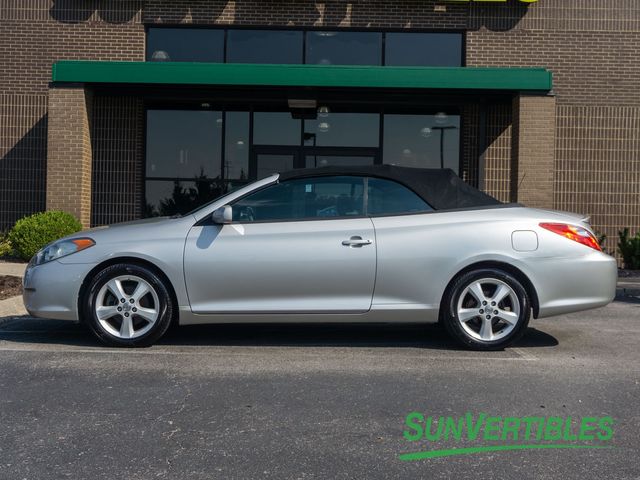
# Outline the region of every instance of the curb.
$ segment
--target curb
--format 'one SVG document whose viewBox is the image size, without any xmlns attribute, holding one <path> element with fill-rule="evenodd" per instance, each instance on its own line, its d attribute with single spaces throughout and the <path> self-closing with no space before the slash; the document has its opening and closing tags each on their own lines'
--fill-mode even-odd
<svg viewBox="0 0 640 480">
<path fill-rule="evenodd" d="M 618 287 L 616 290 L 616 296 L 630 297 L 640 297 L 640 288 L 638 287 Z"/>
</svg>

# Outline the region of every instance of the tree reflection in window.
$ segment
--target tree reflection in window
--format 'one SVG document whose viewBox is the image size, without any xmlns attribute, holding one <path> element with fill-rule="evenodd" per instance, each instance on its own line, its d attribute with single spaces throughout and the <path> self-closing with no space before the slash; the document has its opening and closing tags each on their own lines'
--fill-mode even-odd
<svg viewBox="0 0 640 480">
<path fill-rule="evenodd" d="M 208 178 L 202 171 L 191 181 L 176 180 L 172 182 L 166 181 L 162 183 L 173 183 L 171 194 L 163 197 L 154 202 L 149 202 L 150 195 L 147 195 L 147 201 L 145 207 L 145 216 L 149 217 L 154 216 L 171 216 L 186 213 L 226 193 L 230 187 L 229 182 L 224 182 L 218 176 L 214 179 Z M 152 182 L 159 183 L 156 181 L 148 181 L 147 185 Z"/>
</svg>

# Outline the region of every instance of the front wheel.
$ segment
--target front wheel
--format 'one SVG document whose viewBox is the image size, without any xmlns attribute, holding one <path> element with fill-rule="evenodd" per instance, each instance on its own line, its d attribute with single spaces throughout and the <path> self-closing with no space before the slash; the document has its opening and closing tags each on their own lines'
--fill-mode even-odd
<svg viewBox="0 0 640 480">
<path fill-rule="evenodd" d="M 159 339 L 167 330 L 170 325 L 174 311 L 173 300 L 162 279 L 152 270 L 142 266 L 129 264 L 118 264 L 107 267 L 90 280 L 82 301 L 82 318 L 84 322 L 100 341 L 110 346 L 133 347 L 149 346 Z"/>
<path fill-rule="evenodd" d="M 520 338 L 526 330 L 530 317 L 530 303 L 526 290 L 516 278 L 507 272 L 497 269 L 482 269 L 469 272 L 458 278 L 448 290 L 443 305 L 446 309 L 441 318 L 449 334 L 467 347 L 478 350 L 497 350 L 505 348 Z"/>
</svg>

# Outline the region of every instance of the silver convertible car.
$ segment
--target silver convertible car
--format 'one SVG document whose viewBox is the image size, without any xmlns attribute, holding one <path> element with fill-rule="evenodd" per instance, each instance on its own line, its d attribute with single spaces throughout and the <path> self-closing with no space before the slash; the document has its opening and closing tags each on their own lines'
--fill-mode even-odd
<svg viewBox="0 0 640 480">
<path fill-rule="evenodd" d="M 525 333 L 529 320 L 604 306 L 614 299 L 617 271 L 615 260 L 602 252 L 587 220 L 581 216 L 502 203 L 464 183 L 451 171 L 378 166 L 374 167 L 329 167 L 297 170 L 261 179 L 180 217 L 148 219 L 80 232 L 46 246 L 31 260 L 24 278 L 24 305 L 33 316 L 82 322 L 104 343 L 116 346 L 148 346 L 162 337 L 173 321 L 181 325 L 240 322 L 440 322 L 456 340 L 471 348 L 489 350 L 504 348 Z"/>
</svg>

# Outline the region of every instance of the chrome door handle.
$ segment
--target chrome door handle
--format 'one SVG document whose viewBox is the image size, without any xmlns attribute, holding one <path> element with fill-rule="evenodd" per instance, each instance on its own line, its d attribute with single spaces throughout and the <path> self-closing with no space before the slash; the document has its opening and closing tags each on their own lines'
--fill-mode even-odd
<svg viewBox="0 0 640 480">
<path fill-rule="evenodd" d="M 368 239 L 362 239 L 362 237 L 358 236 L 353 236 L 348 240 L 341 241 L 343 246 L 356 247 L 361 247 L 365 245 L 369 245 L 372 244 L 372 240 Z"/>
</svg>

